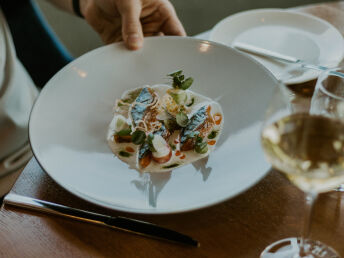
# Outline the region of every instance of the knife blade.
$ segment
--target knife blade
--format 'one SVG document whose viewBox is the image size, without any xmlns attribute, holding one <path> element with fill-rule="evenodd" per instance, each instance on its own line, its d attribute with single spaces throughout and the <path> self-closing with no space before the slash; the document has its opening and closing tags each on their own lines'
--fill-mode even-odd
<svg viewBox="0 0 344 258">
<path fill-rule="evenodd" d="M 303 68 L 311 69 L 321 71 L 327 71 L 329 70 L 329 73 L 335 75 L 342 77 L 344 77 L 344 73 L 342 72 L 334 71 L 330 70 L 332 67 L 325 66 L 308 63 L 305 61 L 301 59 L 291 56 L 286 55 L 267 49 L 263 48 L 253 45 L 241 42 L 234 42 L 231 46 L 241 51 L 251 54 L 265 57 L 274 59 L 285 63 L 296 64 L 300 65 Z"/>
<path fill-rule="evenodd" d="M 4 205 L 19 207 L 51 214 L 61 216 L 79 221 L 91 223 L 108 227 L 122 230 L 136 234 L 153 238 L 163 240 L 199 247 L 199 242 L 186 235 L 180 233 L 169 229 L 158 226 L 158 225 L 143 221 L 119 216 L 110 216 L 74 208 L 54 203 L 28 197 L 23 196 L 13 193 L 8 193 L 3 200 Z"/>
</svg>

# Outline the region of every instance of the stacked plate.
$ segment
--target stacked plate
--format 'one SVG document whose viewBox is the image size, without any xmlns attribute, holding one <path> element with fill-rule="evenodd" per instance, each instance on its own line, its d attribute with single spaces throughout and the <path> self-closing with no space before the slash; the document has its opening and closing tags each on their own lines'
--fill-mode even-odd
<svg viewBox="0 0 344 258">
<path fill-rule="evenodd" d="M 247 44 L 301 59 L 309 63 L 331 67 L 336 67 L 343 58 L 344 50 L 343 38 L 339 31 L 329 23 L 317 17 L 303 13 L 288 11 L 280 9 L 257 9 L 243 12 L 227 17 L 216 25 L 212 31 L 210 37 L 211 40 L 230 46 L 238 42 Z M 252 55 L 252 57 L 263 65 L 279 79 L 287 72 L 293 69 L 293 65 L 289 65 L 274 60 Z M 303 70 L 284 82 L 288 84 L 300 83 L 314 79 L 319 75 L 319 71 L 313 70 Z"/>
</svg>

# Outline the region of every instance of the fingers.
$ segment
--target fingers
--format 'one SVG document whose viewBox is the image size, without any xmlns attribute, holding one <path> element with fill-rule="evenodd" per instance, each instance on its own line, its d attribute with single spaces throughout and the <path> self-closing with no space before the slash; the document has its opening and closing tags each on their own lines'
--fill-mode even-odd
<svg viewBox="0 0 344 258">
<path fill-rule="evenodd" d="M 162 28 L 162 32 L 166 35 L 186 36 L 186 33 L 182 24 L 177 16 L 176 12 L 175 12 L 174 8 L 170 2 L 167 2 L 166 5 L 162 6 L 160 11 L 162 15 L 163 16 L 167 17 L 167 18 Z"/>
<path fill-rule="evenodd" d="M 125 43 L 128 48 L 132 50 L 136 50 L 142 47 L 143 43 L 143 34 L 140 20 L 140 16 L 142 8 L 141 1 L 137 0 L 127 0 L 123 1 L 119 1 L 120 3 L 118 7 L 118 10 L 121 15 L 122 21 L 122 36 Z"/>
</svg>

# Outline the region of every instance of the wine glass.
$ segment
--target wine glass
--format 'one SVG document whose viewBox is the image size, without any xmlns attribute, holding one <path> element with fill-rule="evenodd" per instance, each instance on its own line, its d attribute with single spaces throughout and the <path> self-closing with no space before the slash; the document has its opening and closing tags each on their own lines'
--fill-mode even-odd
<svg viewBox="0 0 344 258">
<path fill-rule="evenodd" d="M 321 74 L 318 79 L 311 103 L 311 113 L 329 117 L 333 117 L 338 119 L 344 121 L 344 75 L 341 73 L 344 73 L 344 68 L 335 68 L 326 71 Z M 344 192 L 344 186 L 342 183 L 336 190 Z"/>
<path fill-rule="evenodd" d="M 313 205 L 317 197 L 318 193 L 329 191 L 344 182 L 344 123 L 335 116 L 330 116 L 319 114 L 311 114 L 309 107 L 310 99 L 304 99 L 300 96 L 291 93 L 282 83 L 271 99 L 271 102 L 267 110 L 261 133 L 261 140 L 263 149 L 266 157 L 273 167 L 284 173 L 289 181 L 306 193 L 307 213 L 305 217 L 303 233 L 300 237 L 289 238 L 280 240 L 268 246 L 261 254 L 261 258 L 277 258 L 315 257 L 328 258 L 340 257 L 335 250 L 321 242 L 309 239 L 310 224 Z M 307 103 L 303 106 L 302 107 L 302 103 Z"/>
</svg>

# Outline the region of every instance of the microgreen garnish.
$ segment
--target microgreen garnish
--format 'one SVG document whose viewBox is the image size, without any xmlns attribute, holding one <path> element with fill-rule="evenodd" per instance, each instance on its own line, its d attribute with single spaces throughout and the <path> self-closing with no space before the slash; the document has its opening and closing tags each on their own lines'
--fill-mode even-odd
<svg viewBox="0 0 344 258">
<path fill-rule="evenodd" d="M 130 157 L 131 155 L 131 154 L 125 151 L 120 151 L 119 154 L 120 156 L 125 157 Z"/>
<path fill-rule="evenodd" d="M 116 135 L 121 136 L 126 136 L 130 135 L 131 131 L 131 128 L 126 128 L 128 129 L 123 129 L 116 133 Z"/>
<path fill-rule="evenodd" d="M 145 132 L 144 132 L 140 130 L 136 130 L 132 135 L 132 142 L 137 145 L 138 145 L 142 144 L 145 140 L 146 136 Z"/>
<path fill-rule="evenodd" d="M 186 90 L 187 89 L 191 86 L 193 82 L 193 78 L 191 77 L 184 79 L 186 77 L 181 73 L 184 71 L 180 70 L 166 75 L 172 78 L 172 84 L 173 88 L 178 89 Z"/>
<path fill-rule="evenodd" d="M 186 124 L 187 126 L 189 120 L 187 116 L 184 112 L 179 112 L 176 116 L 176 121 L 178 125 L 182 127 L 186 127 Z"/>
</svg>

